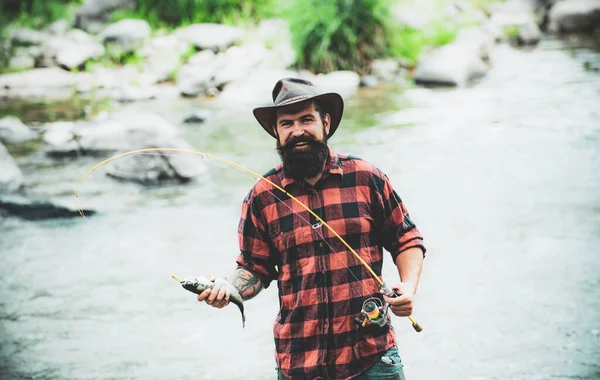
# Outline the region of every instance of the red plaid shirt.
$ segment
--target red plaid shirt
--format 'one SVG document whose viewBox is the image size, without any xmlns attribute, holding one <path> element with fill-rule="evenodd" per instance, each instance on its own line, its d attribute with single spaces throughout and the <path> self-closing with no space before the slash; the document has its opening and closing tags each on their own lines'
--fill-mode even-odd
<svg viewBox="0 0 600 380">
<path fill-rule="evenodd" d="M 292 379 L 348 379 L 363 372 L 377 361 L 385 351 L 395 345 L 395 336 L 389 319 L 384 327 L 370 324 L 360 328 L 353 320 L 360 315 L 363 302 L 370 297 L 379 297 L 379 285 L 347 248 L 326 228 L 297 203 L 265 181 L 259 181 L 244 200 L 238 233 L 241 252 L 237 260 L 238 265 L 252 272 L 261 279 L 265 289 L 275 279 L 278 283 L 280 307 L 274 326 L 277 365 L 285 376 Z M 331 226 L 371 267 L 380 276 L 384 249 L 390 252 L 394 260 L 402 251 L 415 246 L 425 251 L 420 233 L 409 217 L 408 212 L 383 173 L 369 163 L 353 157 L 338 155 L 330 150 L 327 165 L 322 177 L 313 187 L 307 183 L 301 184 L 284 175 L 281 164 L 264 176 L 297 198 Z"/>
</svg>

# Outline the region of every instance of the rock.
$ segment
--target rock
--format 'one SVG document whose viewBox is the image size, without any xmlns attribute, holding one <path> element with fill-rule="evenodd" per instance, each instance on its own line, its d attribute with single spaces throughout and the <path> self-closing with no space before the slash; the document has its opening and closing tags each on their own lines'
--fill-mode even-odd
<svg viewBox="0 0 600 380">
<path fill-rule="evenodd" d="M 14 31 L 11 36 L 11 42 L 12 46 L 35 46 L 42 45 L 50 36 L 46 33 L 30 29 L 22 28 Z"/>
<path fill-rule="evenodd" d="M 535 45 L 541 40 L 542 34 L 540 29 L 536 23 L 530 23 L 523 25 L 519 26 L 518 33 L 517 42 L 521 45 Z"/>
<path fill-rule="evenodd" d="M 167 35 L 165 36 L 158 36 L 148 40 L 140 50 L 141 55 L 148 58 L 156 56 L 166 57 L 167 56 L 176 55 L 178 59 L 183 54 L 187 53 L 190 48 L 190 44 L 179 40 L 175 35 Z"/>
<path fill-rule="evenodd" d="M 189 58 L 188 63 L 191 65 L 204 65 L 209 64 L 214 62 L 216 55 L 212 50 L 203 50 L 193 55 Z"/>
<path fill-rule="evenodd" d="M 217 69 L 214 75 L 214 87 L 220 88 L 226 84 L 250 75 L 253 70 L 263 63 L 267 62 L 268 52 L 264 45 L 257 43 L 252 43 L 241 46 L 234 46 L 228 49 L 223 53 L 219 53 L 215 58 L 214 63 Z"/>
<path fill-rule="evenodd" d="M 98 42 L 96 38 L 88 33 L 82 30 L 78 29 L 73 29 L 65 33 L 64 37 L 70 41 L 75 43 L 82 44 L 86 44 L 94 42 Z"/>
<path fill-rule="evenodd" d="M 116 101 L 124 103 L 131 102 L 153 99 L 156 97 L 157 89 L 153 87 L 143 87 L 135 85 L 125 85 L 113 91 L 113 97 Z"/>
<path fill-rule="evenodd" d="M 108 26 L 99 35 L 105 45 L 110 45 L 108 49 L 110 53 L 119 54 L 131 52 L 142 46 L 145 41 L 151 36 L 151 28 L 147 21 L 135 19 L 124 19 Z"/>
<path fill-rule="evenodd" d="M 398 61 L 393 59 L 378 59 L 373 61 L 370 65 L 370 72 L 378 79 L 385 81 L 393 81 L 398 74 L 400 70 L 400 66 Z"/>
<path fill-rule="evenodd" d="M 566 1 L 560 1 L 553 5 L 549 13 L 549 30 L 553 32 L 563 33 L 584 32 L 591 32 L 600 26 L 600 1 L 594 0 L 568 0 Z"/>
<path fill-rule="evenodd" d="M 38 138 L 37 134 L 24 124 L 23 124 L 19 118 L 12 116 L 6 116 L 0 120 L 0 141 L 10 144 L 20 143 L 32 140 Z"/>
<path fill-rule="evenodd" d="M 141 154 L 137 154 L 117 162 L 107 170 L 107 175 L 113 178 L 121 180 L 134 182 L 139 184 L 153 186 L 166 183 L 187 183 L 192 179 L 206 172 L 206 167 L 203 161 L 189 153 L 181 153 L 165 151 L 163 156 L 159 151 Z M 191 147 L 186 144 L 182 148 L 191 150 Z"/>
<path fill-rule="evenodd" d="M 348 97 L 356 93 L 360 84 L 360 76 L 356 72 L 343 70 L 345 71 L 337 71 L 326 74 L 317 75 L 312 81 L 322 92 L 338 92 L 343 98 Z"/>
<path fill-rule="evenodd" d="M 76 87 L 81 84 L 93 81 L 93 77 L 88 73 L 73 73 L 57 68 L 41 68 L 25 72 L 0 75 L 0 89 L 4 89 L 3 96 L 10 99 L 34 98 L 49 99 L 62 99 L 71 95 Z"/>
<path fill-rule="evenodd" d="M 149 112 L 142 112 L 126 108 L 112 115 L 106 120 L 102 119 L 79 123 L 72 125 L 60 125 L 62 129 L 43 137 L 48 144 L 46 150 L 47 154 L 54 157 L 60 157 L 84 155 L 97 155 L 110 154 L 116 151 L 126 151 L 149 147 L 172 146 L 180 143 L 181 137 L 176 127 L 165 120 L 159 115 Z"/>
<path fill-rule="evenodd" d="M 9 66 L 11 70 L 18 71 L 23 71 L 33 69 L 35 66 L 35 59 L 29 55 L 23 54 L 18 54 L 10 58 Z"/>
<path fill-rule="evenodd" d="M 177 84 L 180 91 L 181 95 L 188 97 L 195 97 L 201 95 L 206 95 L 208 90 L 215 87 L 215 83 L 214 79 L 217 72 L 217 67 L 212 64 L 208 64 L 204 65 L 184 65 L 180 70 L 177 76 Z"/>
<path fill-rule="evenodd" d="M 365 75 L 360 78 L 360 86 L 363 87 L 376 87 L 378 84 L 378 80 L 376 76 L 372 75 Z"/>
<path fill-rule="evenodd" d="M 491 52 L 495 45 L 495 41 L 494 37 L 490 32 L 478 27 L 468 27 L 460 29 L 453 43 L 455 45 L 459 45 L 474 52 L 483 60 L 488 60 Z"/>
<path fill-rule="evenodd" d="M 38 199 L 31 199 L 27 197 L 14 195 L 8 196 L 4 195 L 0 197 L 0 214 L 15 216 L 28 220 L 42 220 L 62 218 L 72 218 L 81 217 L 79 210 L 69 207 L 48 200 Z M 91 210 L 82 210 L 87 217 L 96 213 Z"/>
<path fill-rule="evenodd" d="M 195 124 L 204 123 L 210 116 L 210 112 L 207 110 L 195 110 L 189 114 L 185 117 L 183 122 L 187 124 Z"/>
<path fill-rule="evenodd" d="M 279 79 L 286 77 L 304 77 L 302 74 L 292 70 L 259 68 L 249 76 L 228 84 L 215 100 L 216 103 L 228 107 L 245 109 L 250 106 L 257 106 L 261 105 L 272 104 L 271 97 L 272 88 Z"/>
<path fill-rule="evenodd" d="M 70 30 L 70 26 L 68 22 L 63 19 L 61 19 L 54 22 L 47 27 L 46 27 L 45 31 L 50 34 L 56 36 L 61 36 L 65 34 Z"/>
<path fill-rule="evenodd" d="M 102 26 L 108 19 L 112 10 L 119 9 L 124 9 L 133 7 L 135 4 L 135 0 L 86 0 L 82 7 L 76 12 L 74 23 L 77 28 L 92 32 L 98 32 Z"/>
<path fill-rule="evenodd" d="M 208 49 L 215 51 L 222 51 L 228 48 L 241 39 L 244 32 L 239 28 L 222 24 L 202 23 L 204 24 L 194 24 L 180 29 L 175 32 L 175 36 L 182 41 L 192 44 L 201 50 Z"/>
<path fill-rule="evenodd" d="M 415 72 L 415 80 L 417 84 L 448 86 L 463 86 L 470 80 L 484 75 L 487 70 L 486 66 L 479 56 L 478 52 L 474 51 L 471 46 L 456 44 L 450 44 L 436 49 L 422 58 Z"/>
<path fill-rule="evenodd" d="M 23 183 L 23 178 L 22 173 L 12 157 L 6 149 L 4 145 L 0 142 L 0 194 L 3 193 L 13 192 L 19 189 Z"/>
<path fill-rule="evenodd" d="M 506 40 L 511 35 L 507 35 L 507 31 L 531 24 L 536 24 L 533 6 L 527 2 L 510 0 L 503 4 L 501 9 L 492 14 L 488 22 L 484 24 L 484 29 L 492 34 L 496 40 Z"/>
<path fill-rule="evenodd" d="M 82 67 L 88 60 L 101 57 L 105 51 L 104 46 L 96 42 L 89 43 L 74 43 L 66 45 L 56 56 L 56 61 L 59 66 L 67 70 L 69 70 Z"/>
</svg>

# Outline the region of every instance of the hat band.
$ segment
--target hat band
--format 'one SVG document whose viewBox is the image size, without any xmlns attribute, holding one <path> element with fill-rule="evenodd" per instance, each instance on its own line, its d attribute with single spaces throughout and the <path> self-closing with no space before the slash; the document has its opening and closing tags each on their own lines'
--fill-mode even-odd
<svg viewBox="0 0 600 380">
<path fill-rule="evenodd" d="M 307 95 L 299 95 L 285 100 L 279 103 L 278 105 L 283 105 L 291 102 L 296 100 L 303 99 L 311 97 Z"/>
</svg>

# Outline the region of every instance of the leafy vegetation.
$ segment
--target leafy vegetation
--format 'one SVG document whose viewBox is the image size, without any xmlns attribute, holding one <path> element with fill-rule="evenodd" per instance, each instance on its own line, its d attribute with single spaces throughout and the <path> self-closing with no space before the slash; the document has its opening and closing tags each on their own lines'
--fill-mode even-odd
<svg viewBox="0 0 600 380">
<path fill-rule="evenodd" d="M 125 18 L 139 18 L 147 20 L 153 28 L 169 28 L 203 22 L 213 23 L 244 24 L 274 15 L 273 9 L 276 9 L 276 0 L 168 0 L 138 0 L 134 9 L 130 10 L 123 10 L 115 13 L 114 20 L 119 20 Z"/>
<path fill-rule="evenodd" d="M 298 55 L 298 65 L 302 68 L 306 68 L 319 72 L 327 72 L 338 69 L 356 70 L 360 71 L 369 62 L 374 59 L 385 56 L 389 49 L 390 45 L 388 37 L 390 16 L 389 12 L 390 0 L 333 0 L 329 1 L 313 0 L 295 0 L 286 13 L 290 23 L 294 46 Z"/>
<path fill-rule="evenodd" d="M 40 28 L 60 19 L 70 19 L 78 7 L 82 5 L 83 0 L 4 0 L 0 2 L 0 25 L 3 25 L 14 22 L 22 26 L 27 26 L 35 29 Z"/>
<path fill-rule="evenodd" d="M 422 53 L 427 49 L 448 44 L 455 39 L 460 26 L 447 20 L 439 20 L 433 22 L 421 29 L 416 29 L 405 26 L 398 28 L 395 32 L 391 34 L 391 42 L 390 55 L 404 59 L 411 64 L 415 64 L 419 59 Z"/>
</svg>

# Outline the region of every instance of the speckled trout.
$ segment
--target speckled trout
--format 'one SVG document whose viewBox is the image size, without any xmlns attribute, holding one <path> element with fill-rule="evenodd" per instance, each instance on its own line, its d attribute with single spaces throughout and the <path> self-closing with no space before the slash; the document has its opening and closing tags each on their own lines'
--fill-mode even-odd
<svg viewBox="0 0 600 380">
<path fill-rule="evenodd" d="M 243 327 L 245 327 L 245 320 L 243 300 L 236 288 L 224 278 L 217 278 L 214 283 L 205 277 L 192 277 L 181 280 L 174 276 L 172 277 L 178 281 L 179 281 L 183 288 L 196 294 L 200 294 L 207 289 L 212 289 L 216 285 L 225 286 L 230 292 L 229 301 L 237 306 L 241 312 Z"/>
</svg>

